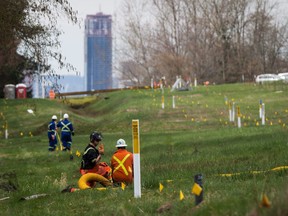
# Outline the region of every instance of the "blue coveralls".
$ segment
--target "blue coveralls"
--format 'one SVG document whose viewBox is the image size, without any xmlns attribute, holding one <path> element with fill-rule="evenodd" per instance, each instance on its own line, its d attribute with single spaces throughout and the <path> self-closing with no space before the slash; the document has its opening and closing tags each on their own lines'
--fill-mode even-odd
<svg viewBox="0 0 288 216">
<path fill-rule="evenodd" d="M 56 148 L 57 144 L 56 129 L 56 122 L 57 121 L 53 120 L 48 124 L 48 131 L 47 135 L 48 133 L 49 145 L 48 150 L 50 151 L 54 151 Z"/>
<path fill-rule="evenodd" d="M 60 128 L 61 128 L 61 139 L 63 147 L 63 151 L 70 150 L 71 150 L 72 141 L 72 137 L 71 134 L 74 133 L 73 125 L 72 124 L 68 119 L 61 120 L 63 121 L 58 122 L 57 127 Z"/>
</svg>

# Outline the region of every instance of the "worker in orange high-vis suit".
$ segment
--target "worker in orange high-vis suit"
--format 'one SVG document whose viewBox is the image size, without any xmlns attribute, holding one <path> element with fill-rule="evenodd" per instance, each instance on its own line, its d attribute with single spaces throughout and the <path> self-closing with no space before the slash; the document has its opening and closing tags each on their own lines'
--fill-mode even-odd
<svg viewBox="0 0 288 216">
<path fill-rule="evenodd" d="M 131 184 L 133 181 L 133 154 L 130 152 L 126 150 L 127 145 L 124 139 L 119 139 L 116 144 L 117 151 L 112 155 L 111 161 L 112 175 L 113 183 L 122 183 Z"/>
</svg>

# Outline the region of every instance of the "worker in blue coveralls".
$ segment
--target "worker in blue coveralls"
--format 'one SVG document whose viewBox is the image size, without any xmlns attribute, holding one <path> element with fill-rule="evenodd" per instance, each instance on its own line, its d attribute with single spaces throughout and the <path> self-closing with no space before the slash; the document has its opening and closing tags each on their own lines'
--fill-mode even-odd
<svg viewBox="0 0 288 216">
<path fill-rule="evenodd" d="M 57 131 L 56 132 L 57 128 L 57 125 L 56 127 L 57 121 L 56 123 L 57 117 L 58 116 L 54 115 L 53 114 L 51 122 L 48 125 L 48 133 L 49 145 L 48 150 L 51 151 L 55 151 L 57 144 L 57 139 L 56 135 Z"/>
<path fill-rule="evenodd" d="M 71 135 L 74 136 L 74 129 L 72 123 L 68 120 L 69 116 L 66 112 L 63 116 L 64 119 L 62 121 L 58 122 L 57 127 L 60 128 L 61 128 L 61 140 L 63 147 L 63 151 L 69 150 L 70 152 L 72 144 L 72 139 Z"/>
</svg>

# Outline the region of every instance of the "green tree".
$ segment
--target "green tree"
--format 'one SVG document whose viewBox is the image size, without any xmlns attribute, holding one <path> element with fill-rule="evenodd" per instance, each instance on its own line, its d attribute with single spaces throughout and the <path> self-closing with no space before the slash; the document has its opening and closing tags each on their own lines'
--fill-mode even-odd
<svg viewBox="0 0 288 216">
<path fill-rule="evenodd" d="M 58 63 L 60 68 L 66 67 L 69 70 L 74 70 L 74 68 L 71 64 L 67 63 L 58 49 L 61 45 L 59 41 L 59 37 L 62 32 L 57 27 L 57 21 L 59 17 L 63 16 L 73 23 L 77 24 L 77 15 L 70 5 L 68 0 L 0 0 L 0 73 L 1 79 L 0 84 L 0 88 L 3 89 L 4 85 L 10 83 L 15 84 L 21 81 L 24 70 L 29 70 L 32 74 L 40 72 L 35 69 L 35 64 L 43 65 L 41 73 L 46 73 L 53 76 L 55 73 L 49 66 L 47 60 L 55 59 Z M 3 97 L 3 91 L 0 91 L 0 97 Z"/>
</svg>

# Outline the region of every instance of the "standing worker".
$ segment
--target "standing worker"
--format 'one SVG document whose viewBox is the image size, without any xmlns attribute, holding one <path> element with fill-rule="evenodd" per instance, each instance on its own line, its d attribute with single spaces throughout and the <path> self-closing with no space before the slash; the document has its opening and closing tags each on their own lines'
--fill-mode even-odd
<svg viewBox="0 0 288 216">
<path fill-rule="evenodd" d="M 110 181 L 111 180 L 111 169 L 108 164 L 104 162 L 100 162 L 101 158 L 101 155 L 104 155 L 104 144 L 99 142 L 103 141 L 102 140 L 102 134 L 96 131 L 95 131 L 91 133 L 90 138 L 90 142 L 86 147 L 83 154 L 81 163 L 80 172 L 83 175 L 87 173 L 95 173 L 100 175 L 106 178 Z M 96 148 L 98 145 L 98 149 Z"/>
<path fill-rule="evenodd" d="M 71 135 L 74 136 L 74 131 L 73 124 L 68 120 L 69 116 L 66 112 L 63 116 L 64 119 L 62 121 L 58 122 L 57 127 L 60 128 L 61 128 L 61 140 L 63 147 L 63 151 L 69 150 L 70 152 L 72 144 L 72 139 Z"/>
<path fill-rule="evenodd" d="M 133 154 L 130 152 L 126 150 L 127 145 L 124 139 L 119 139 L 116 144 L 117 151 L 114 153 L 111 159 L 112 177 L 114 183 L 124 183 L 129 184 L 133 182 Z"/>
<path fill-rule="evenodd" d="M 48 125 L 48 133 L 49 145 L 48 150 L 51 151 L 55 151 L 57 144 L 57 139 L 56 135 L 57 131 L 56 133 L 57 128 L 56 123 L 57 117 L 58 116 L 54 115 L 53 114 L 51 122 Z"/>
</svg>

